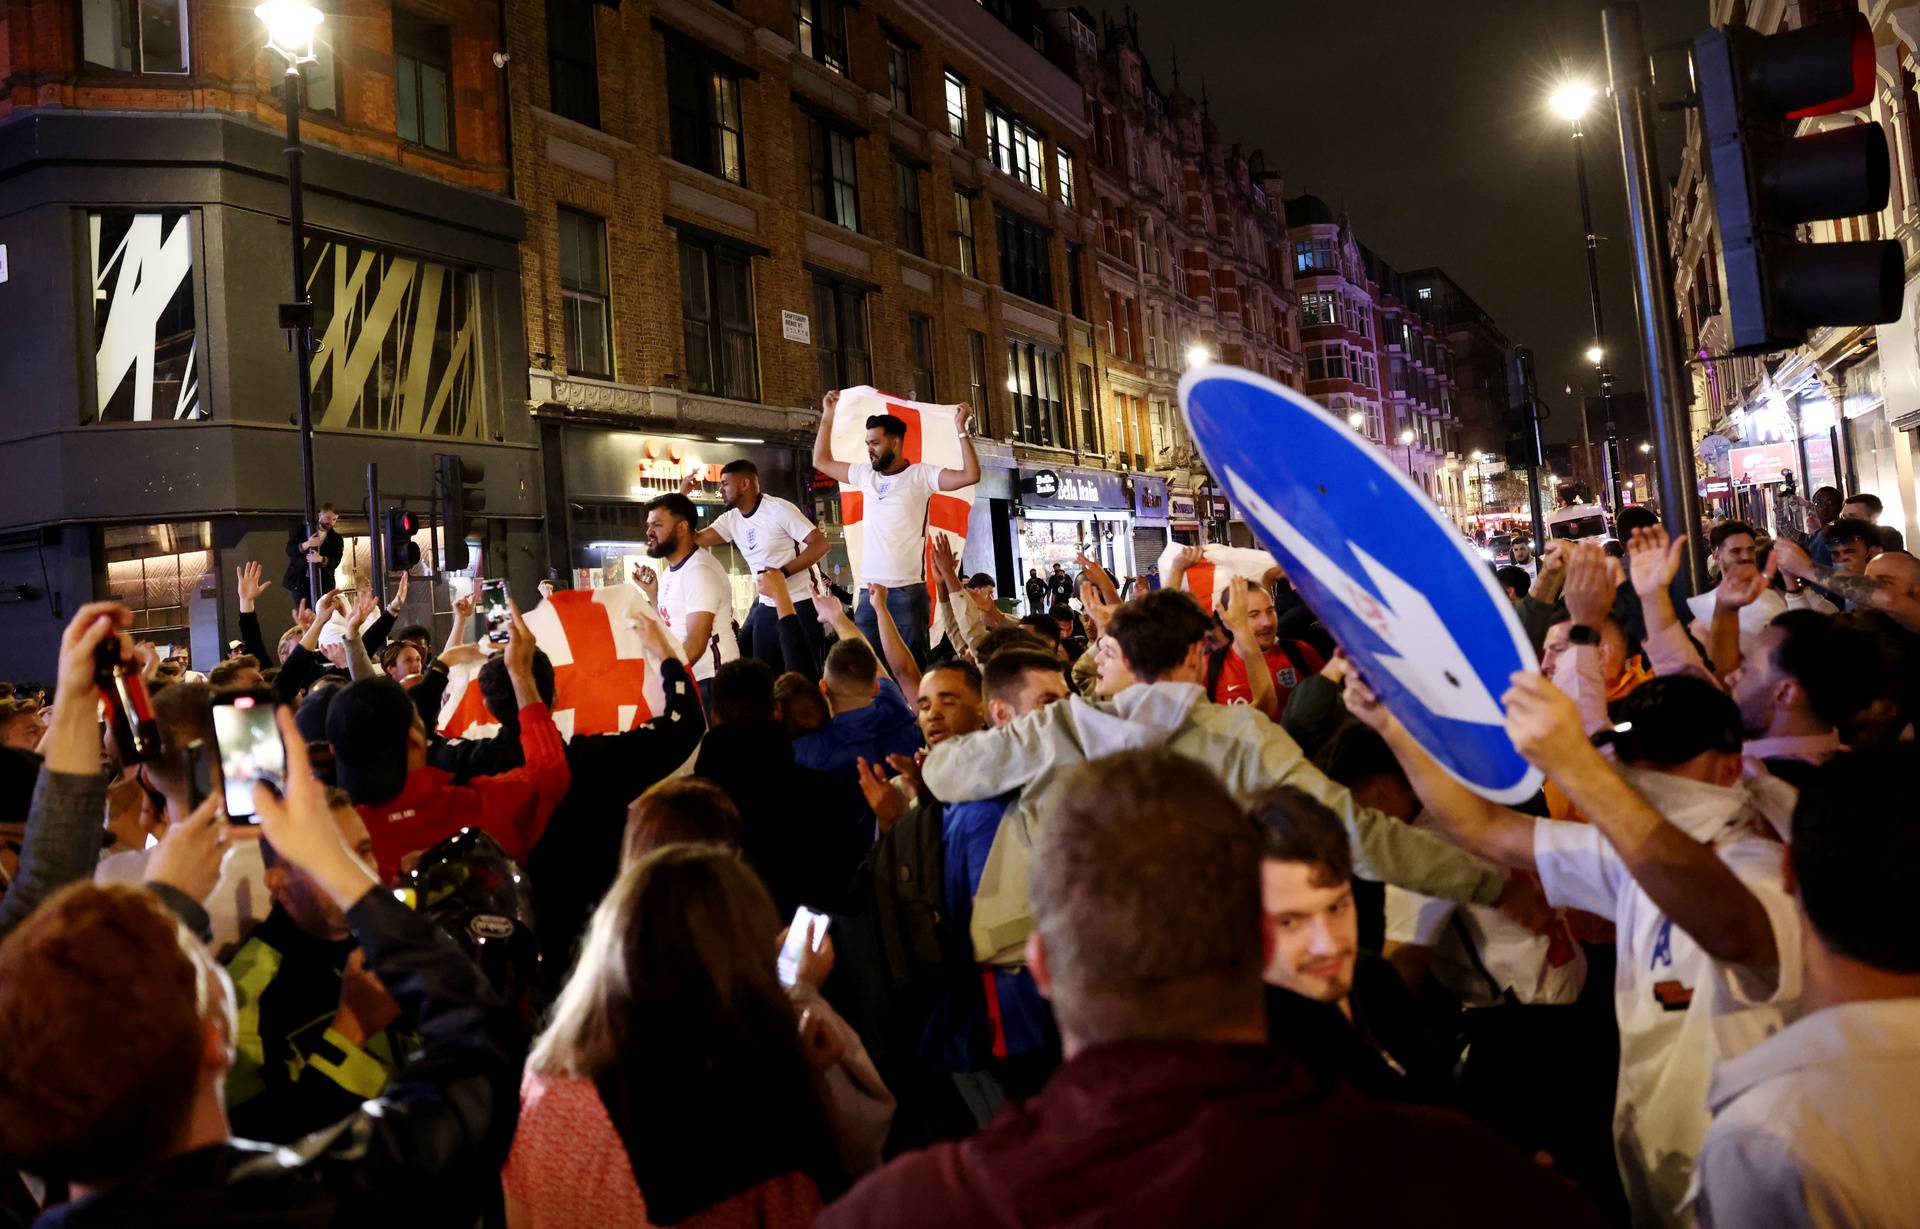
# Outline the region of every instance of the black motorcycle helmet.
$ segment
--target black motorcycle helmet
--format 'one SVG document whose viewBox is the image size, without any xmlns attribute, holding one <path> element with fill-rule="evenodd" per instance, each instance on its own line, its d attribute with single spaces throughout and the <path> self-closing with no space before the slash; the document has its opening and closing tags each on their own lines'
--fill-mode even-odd
<svg viewBox="0 0 1920 1229">
<path fill-rule="evenodd" d="M 465 828 L 424 852 L 404 882 L 414 893 L 414 908 L 455 939 L 503 997 L 530 1013 L 533 993 L 539 982 L 540 958 L 529 887 L 524 872 L 492 836 L 476 828 Z"/>
</svg>

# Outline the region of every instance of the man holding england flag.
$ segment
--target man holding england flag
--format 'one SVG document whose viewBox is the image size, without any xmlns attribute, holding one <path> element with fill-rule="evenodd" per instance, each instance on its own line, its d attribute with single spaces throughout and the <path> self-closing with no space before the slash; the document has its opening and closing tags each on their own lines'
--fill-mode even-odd
<svg viewBox="0 0 1920 1229">
<path fill-rule="evenodd" d="M 866 419 L 866 462 L 838 461 L 831 455 L 834 420 L 840 392 L 829 391 L 822 400 L 822 415 L 813 453 L 813 467 L 858 492 L 865 543 L 855 562 L 859 592 L 854 620 L 871 645 L 880 643 L 877 617 L 872 606 L 872 586 L 883 587 L 893 621 L 918 661 L 926 662 L 931 608 L 925 584 L 925 554 L 929 528 L 929 503 L 936 492 L 957 492 L 979 482 L 981 470 L 970 436 L 972 406 L 964 401 L 953 408 L 962 465 L 958 468 L 941 468 L 909 459 L 909 423 L 893 413 L 873 414 Z"/>
</svg>

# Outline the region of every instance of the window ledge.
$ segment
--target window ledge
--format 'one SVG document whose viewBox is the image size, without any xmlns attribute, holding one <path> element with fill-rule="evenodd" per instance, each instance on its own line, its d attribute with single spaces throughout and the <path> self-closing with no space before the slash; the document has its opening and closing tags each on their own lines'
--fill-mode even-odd
<svg viewBox="0 0 1920 1229">
<path fill-rule="evenodd" d="M 602 130 L 559 115 L 540 107 L 532 107 L 532 113 L 536 118 L 565 132 L 606 145 L 621 151 L 630 151 L 636 148 L 634 144 Z"/>
<path fill-rule="evenodd" d="M 678 175 L 703 188 L 711 188 L 726 192 L 731 196 L 741 198 L 741 203 L 752 203 L 772 206 L 775 202 L 770 198 L 733 181 L 675 159 L 668 152 L 658 155 L 663 168 L 671 175 Z"/>
</svg>

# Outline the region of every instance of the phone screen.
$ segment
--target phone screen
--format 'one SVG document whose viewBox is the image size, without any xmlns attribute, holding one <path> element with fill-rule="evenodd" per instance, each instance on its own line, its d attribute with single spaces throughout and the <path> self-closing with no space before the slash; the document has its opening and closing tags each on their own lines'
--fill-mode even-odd
<svg viewBox="0 0 1920 1229">
<path fill-rule="evenodd" d="M 797 908 L 777 960 L 777 972 L 783 986 L 791 987 L 797 979 L 800 960 L 810 942 L 813 950 L 818 951 L 828 936 L 829 918 L 802 905 Z"/>
<path fill-rule="evenodd" d="M 510 617 L 507 601 L 507 582 L 503 579 L 482 580 L 478 587 L 478 599 L 476 605 L 487 638 L 494 643 L 505 643 L 508 638 L 507 629 Z"/>
<path fill-rule="evenodd" d="M 221 696 L 213 711 L 228 816 L 232 819 L 252 819 L 255 811 L 252 786 L 262 779 L 277 788 L 283 788 L 286 774 L 286 756 L 276 718 L 276 709 L 270 692 L 251 692 Z"/>
</svg>

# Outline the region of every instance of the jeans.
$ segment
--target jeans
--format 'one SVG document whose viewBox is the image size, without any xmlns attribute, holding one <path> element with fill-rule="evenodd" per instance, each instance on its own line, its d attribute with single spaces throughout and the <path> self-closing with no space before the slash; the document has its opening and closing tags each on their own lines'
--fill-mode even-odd
<svg viewBox="0 0 1920 1229">
<path fill-rule="evenodd" d="M 804 599 L 794 602 L 795 613 L 811 647 L 813 659 L 811 663 L 787 661 L 783 649 L 779 629 L 779 615 L 776 608 L 756 602 L 740 631 L 740 647 L 742 656 L 755 658 L 768 664 L 777 675 L 789 671 L 798 671 L 817 678 L 824 653 L 824 629 L 819 622 L 815 605 L 811 600 Z"/>
<path fill-rule="evenodd" d="M 924 668 L 928 658 L 931 609 L 927 589 L 923 583 L 915 583 L 905 587 L 888 589 L 888 608 L 897 630 L 911 652 L 917 665 Z M 877 616 L 871 605 L 867 590 L 863 587 L 858 594 L 858 603 L 853 616 L 854 621 L 884 665 L 885 657 L 879 634 Z"/>
</svg>

